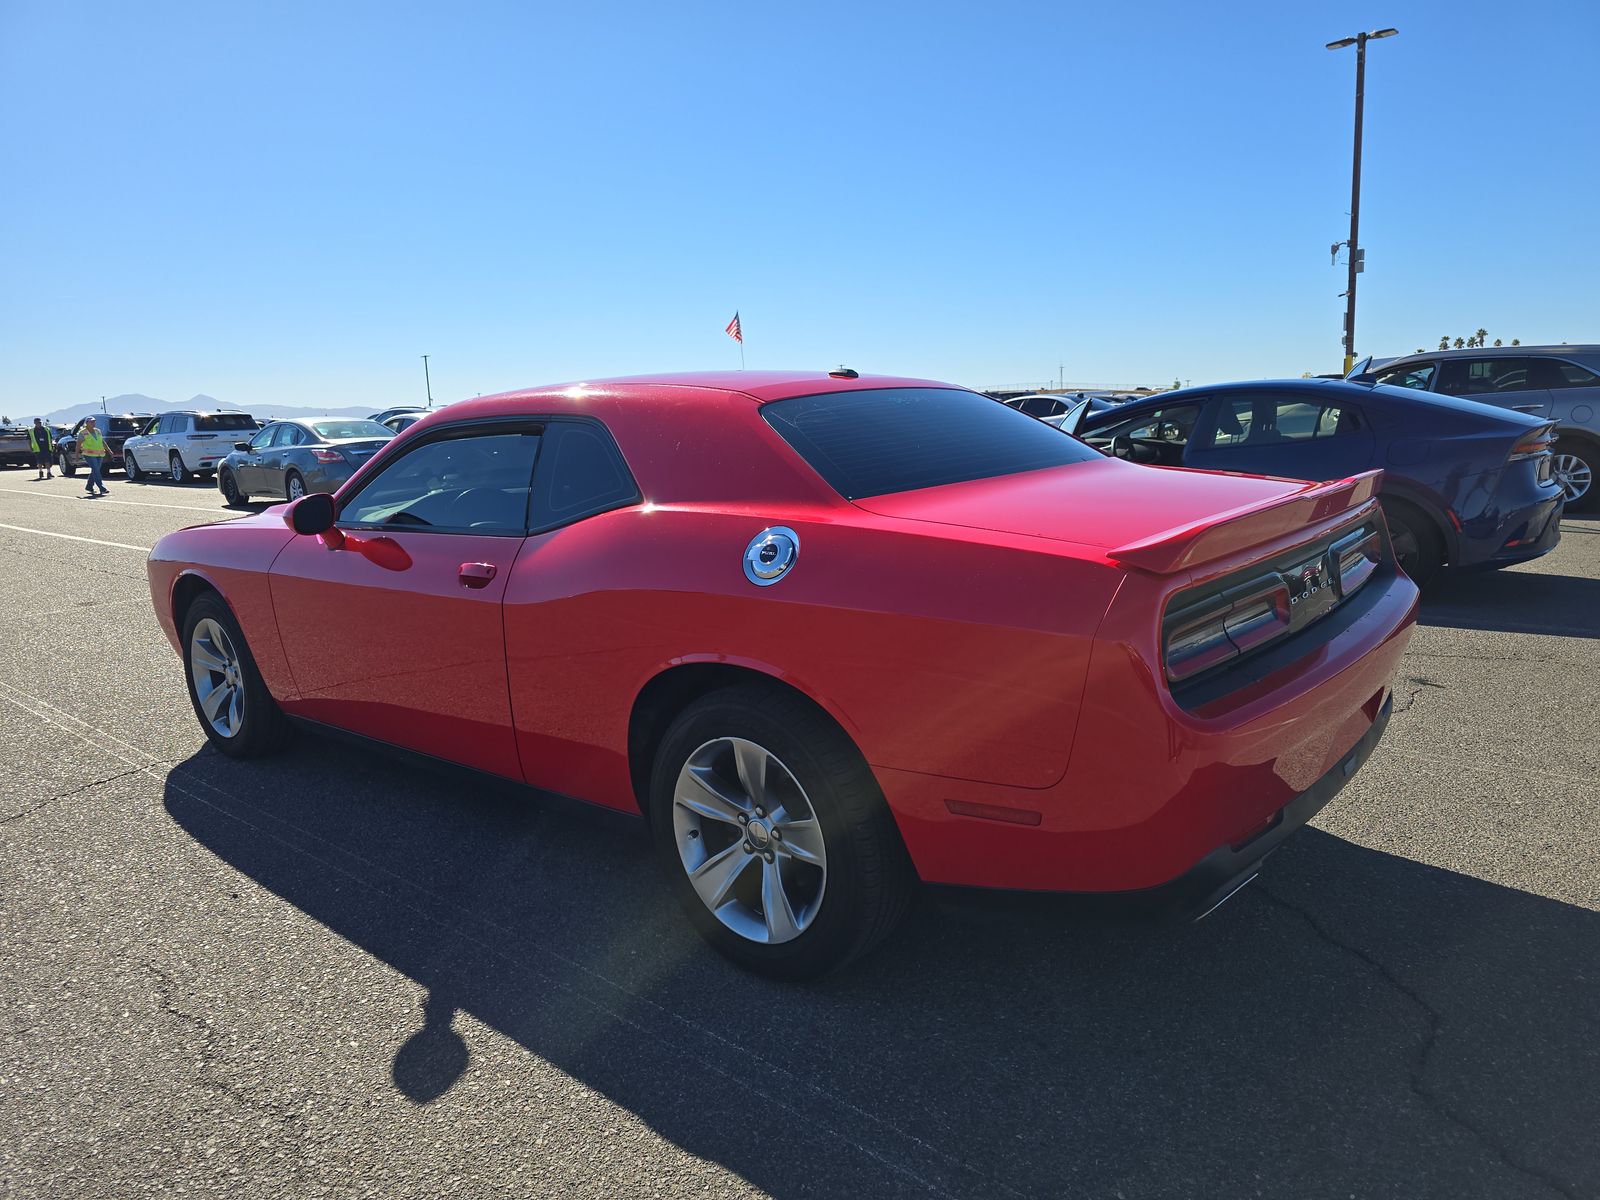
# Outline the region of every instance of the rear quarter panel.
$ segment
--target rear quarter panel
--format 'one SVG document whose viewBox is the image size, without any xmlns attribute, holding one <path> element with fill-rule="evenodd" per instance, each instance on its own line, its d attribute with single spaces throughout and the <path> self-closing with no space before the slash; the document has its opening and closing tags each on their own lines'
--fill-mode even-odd
<svg viewBox="0 0 1600 1200">
<path fill-rule="evenodd" d="M 682 662 L 733 662 L 786 680 L 824 706 L 857 742 L 870 764 L 1031 788 L 1049 787 L 1066 769 L 1094 632 L 1122 574 L 1111 566 L 1038 550 L 1036 540 L 904 530 L 888 520 L 838 521 L 826 510 L 779 519 L 767 512 L 644 507 L 612 512 L 530 540 L 517 560 L 506 596 L 506 633 L 512 704 L 525 773 L 538 786 L 626 809 L 635 806 L 626 755 L 628 723 L 634 699 L 654 675 Z M 801 554 L 790 574 L 771 587 L 755 587 L 743 576 L 742 555 L 750 539 L 771 524 L 787 524 L 801 536 Z"/>
</svg>

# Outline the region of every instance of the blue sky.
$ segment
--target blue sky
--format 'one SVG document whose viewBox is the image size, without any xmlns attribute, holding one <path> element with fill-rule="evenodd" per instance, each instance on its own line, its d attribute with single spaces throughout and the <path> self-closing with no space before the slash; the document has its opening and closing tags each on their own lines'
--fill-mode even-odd
<svg viewBox="0 0 1600 1200">
<path fill-rule="evenodd" d="M 1600 159 L 1593 140 L 1600 109 L 1600 5 L 1581 3 L 954 4 L 438 3 L 103 4 L 0 1 L 0 125 L 8 168 L 0 195 L 0 411 L 17 415 L 131 390 L 177 400 L 201 391 L 235 404 L 379 405 L 422 398 L 421 353 L 430 354 L 438 399 L 546 382 L 739 363 L 722 326 L 741 310 L 750 367 L 855 367 L 989 385 L 1047 379 L 1130 385 L 1336 370 L 1344 279 L 1326 249 L 1346 234 L 1354 51 L 1326 52 L 1326 40 L 1394 24 L 1402 34 L 1370 48 L 1359 350 L 1396 354 L 1483 326 L 1508 340 L 1600 340 Z"/>
</svg>

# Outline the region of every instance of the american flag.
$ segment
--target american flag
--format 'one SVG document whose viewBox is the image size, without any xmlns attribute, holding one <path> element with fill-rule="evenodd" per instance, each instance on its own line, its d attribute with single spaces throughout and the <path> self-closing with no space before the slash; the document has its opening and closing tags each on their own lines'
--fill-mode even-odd
<svg viewBox="0 0 1600 1200">
<path fill-rule="evenodd" d="M 725 328 L 725 333 L 742 345 L 743 340 L 739 314 L 736 312 L 731 320 Z"/>
</svg>

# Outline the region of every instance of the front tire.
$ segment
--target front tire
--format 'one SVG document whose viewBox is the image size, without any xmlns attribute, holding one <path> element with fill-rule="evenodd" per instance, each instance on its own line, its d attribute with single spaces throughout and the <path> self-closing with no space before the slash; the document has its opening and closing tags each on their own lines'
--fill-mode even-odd
<svg viewBox="0 0 1600 1200">
<path fill-rule="evenodd" d="M 1561 485 L 1567 510 L 1578 512 L 1593 511 L 1600 503 L 1600 489 L 1596 486 L 1600 472 L 1600 453 L 1592 444 L 1570 437 L 1558 439 L 1553 449 L 1553 475 Z"/>
<path fill-rule="evenodd" d="M 877 783 L 858 749 L 834 722 L 802 698 L 769 684 L 725 688 L 696 701 L 677 717 L 662 740 L 652 772 L 651 818 L 660 856 L 682 908 L 699 933 L 725 956 L 758 972 L 785 978 L 810 978 L 836 969 L 882 942 L 901 918 L 915 886 L 915 874 Z"/>
<path fill-rule="evenodd" d="M 179 453 L 173 451 L 169 457 L 169 476 L 175 484 L 186 484 L 193 478 L 192 473 L 188 470 Z"/>
<path fill-rule="evenodd" d="M 125 451 L 123 460 L 125 476 L 129 482 L 139 482 L 144 477 L 144 472 L 139 468 L 133 455 Z"/>
<path fill-rule="evenodd" d="M 204 733 L 215 748 L 231 757 L 246 758 L 260 756 L 278 750 L 288 742 L 293 729 L 265 685 L 237 621 L 220 596 L 209 594 L 196 598 L 185 617 L 183 642 L 185 672 L 191 703 Z"/>
<path fill-rule="evenodd" d="M 57 457 L 58 467 L 63 477 L 72 478 L 76 475 L 76 469 L 70 462 L 66 452 L 63 450 L 58 452 Z"/>
</svg>

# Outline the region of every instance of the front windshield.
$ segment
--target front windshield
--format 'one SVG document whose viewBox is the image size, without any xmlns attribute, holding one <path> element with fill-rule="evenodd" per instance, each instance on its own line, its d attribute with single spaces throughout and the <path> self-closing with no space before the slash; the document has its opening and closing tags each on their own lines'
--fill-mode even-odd
<svg viewBox="0 0 1600 1200">
<path fill-rule="evenodd" d="M 365 419 L 346 419 L 342 420 L 328 420 L 311 422 L 311 427 L 318 436 L 331 441 L 368 438 L 388 439 L 394 436 L 393 431 L 377 422 Z"/>
</svg>

